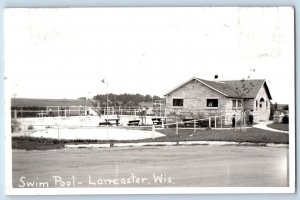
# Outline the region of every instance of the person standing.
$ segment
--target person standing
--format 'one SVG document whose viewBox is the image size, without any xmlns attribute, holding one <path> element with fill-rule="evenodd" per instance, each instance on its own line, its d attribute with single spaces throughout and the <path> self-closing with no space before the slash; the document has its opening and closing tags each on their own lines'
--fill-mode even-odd
<svg viewBox="0 0 300 200">
<path fill-rule="evenodd" d="M 254 119 L 253 114 L 253 110 L 251 110 L 249 114 L 249 122 L 251 126 L 253 125 L 253 121 Z"/>
<path fill-rule="evenodd" d="M 235 113 L 232 117 L 232 128 L 235 128 L 235 124 L 236 122 Z"/>
</svg>

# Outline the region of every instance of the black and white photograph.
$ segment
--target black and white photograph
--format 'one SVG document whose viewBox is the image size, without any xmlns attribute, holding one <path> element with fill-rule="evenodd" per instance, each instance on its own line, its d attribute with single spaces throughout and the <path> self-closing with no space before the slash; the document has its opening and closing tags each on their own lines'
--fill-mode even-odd
<svg viewBox="0 0 300 200">
<path fill-rule="evenodd" d="M 6 193 L 15 195 L 102 194 L 184 194 L 217 193 L 295 193 L 295 68 L 294 9 L 290 7 L 101 7 L 95 8 L 7 8 L 4 12 L 4 55 L 6 178 Z"/>
</svg>

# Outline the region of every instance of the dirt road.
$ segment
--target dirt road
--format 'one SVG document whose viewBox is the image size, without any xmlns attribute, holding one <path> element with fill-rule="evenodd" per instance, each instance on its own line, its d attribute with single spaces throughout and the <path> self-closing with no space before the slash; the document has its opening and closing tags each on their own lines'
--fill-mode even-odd
<svg viewBox="0 0 300 200">
<path fill-rule="evenodd" d="M 232 146 L 201 146 L 173 146 L 110 148 L 72 149 L 67 149 L 43 151 L 29 151 L 13 150 L 13 187 L 20 187 L 107 187 L 158 187 L 167 186 L 169 187 L 188 186 L 200 187 L 204 186 L 209 187 L 246 186 L 252 187 L 261 186 L 265 187 L 276 186 L 288 186 L 288 148 L 258 147 Z"/>
</svg>

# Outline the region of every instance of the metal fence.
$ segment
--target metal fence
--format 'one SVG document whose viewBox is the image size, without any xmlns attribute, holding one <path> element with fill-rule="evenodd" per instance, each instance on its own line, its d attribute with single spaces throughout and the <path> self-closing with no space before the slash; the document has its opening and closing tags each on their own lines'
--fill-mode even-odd
<svg viewBox="0 0 300 200">
<path fill-rule="evenodd" d="M 11 114 L 12 118 L 17 118 L 40 117 L 49 117 L 66 116 L 64 117 L 71 116 L 76 116 L 97 115 L 130 115 L 139 116 L 143 115 L 148 116 L 165 116 L 165 111 L 164 107 L 151 108 L 131 107 L 120 107 L 122 106 L 114 107 L 94 107 L 72 106 L 64 107 L 60 106 L 47 106 L 46 108 L 37 110 L 33 109 L 24 109 L 20 108 L 11 110 Z"/>
<path fill-rule="evenodd" d="M 119 125 L 118 127 L 114 126 L 114 127 L 106 125 L 107 126 L 100 126 L 92 125 L 94 126 L 82 125 L 70 125 L 62 123 L 42 124 L 38 124 L 32 123 L 36 121 L 20 120 L 12 120 L 11 131 L 13 136 L 30 136 L 39 137 L 61 139 L 67 139 L 74 138 L 85 136 L 85 140 L 89 140 L 94 138 L 86 138 L 87 132 L 91 131 L 96 135 L 100 136 L 104 134 L 108 134 L 108 132 L 98 131 L 100 129 L 121 129 L 136 130 L 147 131 L 152 132 L 152 139 L 156 139 L 157 132 L 160 132 L 166 135 L 167 139 L 185 137 L 187 133 L 190 134 L 200 133 L 203 131 L 213 129 L 232 129 L 232 125 L 225 125 L 225 118 L 221 116 L 206 117 L 208 118 L 185 120 L 180 120 L 166 123 L 166 119 L 157 117 L 152 119 L 153 123 L 146 125 L 126 126 Z M 242 128 L 245 130 L 246 125 L 236 121 L 234 129 L 238 129 Z M 128 133 L 126 131 L 125 135 Z M 124 136 L 122 133 L 122 137 Z M 86 130 L 91 129 L 93 130 Z"/>
</svg>

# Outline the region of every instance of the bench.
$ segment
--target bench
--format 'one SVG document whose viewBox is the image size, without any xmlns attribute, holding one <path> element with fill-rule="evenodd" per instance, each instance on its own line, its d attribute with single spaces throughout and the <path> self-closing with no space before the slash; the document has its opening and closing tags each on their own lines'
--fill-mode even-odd
<svg viewBox="0 0 300 200">
<path fill-rule="evenodd" d="M 99 124 L 100 126 L 105 125 L 110 125 L 108 126 L 114 125 L 118 126 L 120 124 L 119 121 L 121 119 L 105 119 L 105 122 L 100 122 Z"/>
<path fill-rule="evenodd" d="M 198 120 L 196 119 L 182 119 L 184 124 L 184 127 L 194 127 L 194 120 Z M 199 120 L 197 121 L 196 122 L 196 127 L 208 127 L 209 125 L 209 124 L 208 120 Z"/>
<path fill-rule="evenodd" d="M 166 119 L 164 118 L 152 118 L 152 121 L 153 125 L 162 125 L 163 122 L 165 124 L 166 123 Z"/>
<path fill-rule="evenodd" d="M 129 121 L 127 125 L 130 126 L 138 126 L 140 121 L 141 120 L 132 120 L 130 121 Z"/>
<path fill-rule="evenodd" d="M 194 120 L 196 119 L 183 119 L 184 127 L 194 127 L 194 122 L 195 124 Z M 201 125 L 201 121 L 196 121 L 196 127 L 202 126 Z"/>
<path fill-rule="evenodd" d="M 106 122 L 112 124 L 110 125 L 114 125 L 118 126 L 120 123 L 119 124 L 120 119 L 105 119 Z"/>
<path fill-rule="evenodd" d="M 100 121 L 99 126 L 107 125 L 111 126 L 112 124 L 109 122 L 101 122 Z"/>
</svg>

